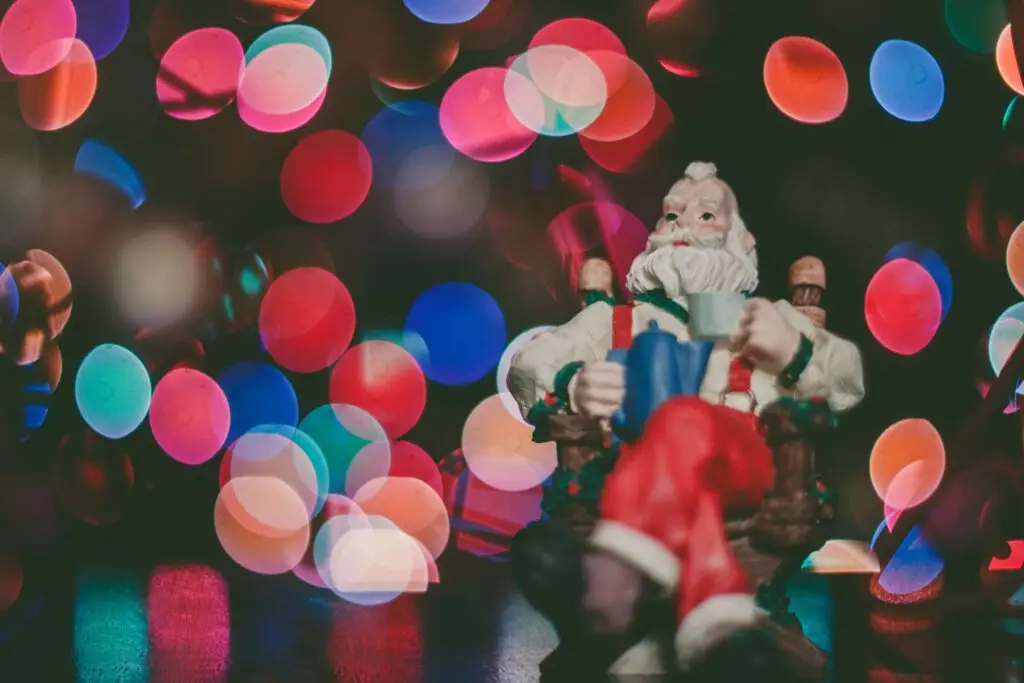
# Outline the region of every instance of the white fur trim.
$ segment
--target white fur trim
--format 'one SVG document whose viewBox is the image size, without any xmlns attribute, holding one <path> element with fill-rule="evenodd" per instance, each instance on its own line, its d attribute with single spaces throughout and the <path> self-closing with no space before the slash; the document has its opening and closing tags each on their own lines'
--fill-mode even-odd
<svg viewBox="0 0 1024 683">
<path fill-rule="evenodd" d="M 717 168 L 714 163 L 698 161 L 689 164 L 685 171 L 684 176 L 698 182 L 711 178 L 717 178 Z"/>
<path fill-rule="evenodd" d="M 613 554 L 643 571 L 665 588 L 674 589 L 678 581 L 680 566 L 679 560 L 668 548 L 654 538 L 620 523 L 609 521 L 599 521 L 587 542 L 593 547 Z"/>
<path fill-rule="evenodd" d="M 685 670 L 690 668 L 696 659 L 736 630 L 753 625 L 765 612 L 758 607 L 752 595 L 744 594 L 724 594 L 714 596 L 701 603 L 685 616 L 677 631 L 675 642 L 678 665 Z"/>
<path fill-rule="evenodd" d="M 615 679 L 619 677 L 627 677 L 620 680 L 629 681 L 631 676 L 650 675 L 662 675 L 667 673 L 661 654 L 661 648 L 658 642 L 649 637 L 642 640 L 628 650 L 613 663 L 608 672 Z"/>
</svg>

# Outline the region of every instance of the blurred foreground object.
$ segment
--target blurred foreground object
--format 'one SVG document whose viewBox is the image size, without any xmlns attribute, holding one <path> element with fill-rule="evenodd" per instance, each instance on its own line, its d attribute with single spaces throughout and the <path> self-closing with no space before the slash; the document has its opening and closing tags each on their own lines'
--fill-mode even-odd
<svg viewBox="0 0 1024 683">
<path fill-rule="evenodd" d="M 61 333 L 68 319 L 64 312 L 70 310 L 71 302 L 70 291 L 63 301 L 60 297 L 58 281 L 44 266 L 33 260 L 26 260 L 11 265 L 7 270 L 16 286 L 19 303 L 17 315 L 12 321 L 5 321 L 0 331 L 0 352 L 6 355 L 19 365 L 25 365 L 37 362 L 47 342 L 52 341 Z"/>
</svg>

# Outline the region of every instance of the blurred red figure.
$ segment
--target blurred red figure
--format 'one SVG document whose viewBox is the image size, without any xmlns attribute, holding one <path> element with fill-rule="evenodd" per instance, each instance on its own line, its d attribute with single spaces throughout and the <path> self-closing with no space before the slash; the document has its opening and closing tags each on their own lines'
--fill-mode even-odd
<svg viewBox="0 0 1024 683">
<path fill-rule="evenodd" d="M 18 290 L 19 310 L 15 320 L 0 330 L 0 352 L 6 355 L 19 365 L 29 365 L 38 360 L 46 344 L 59 335 L 68 317 L 61 314 L 69 308 L 71 302 L 59 300 L 57 283 L 49 271 L 33 260 L 25 260 L 10 265 L 7 270 Z"/>
<path fill-rule="evenodd" d="M 618 555 L 641 567 L 660 584 L 678 590 L 677 656 L 683 667 L 732 630 L 753 625 L 759 613 L 746 575 L 730 549 L 723 520 L 724 510 L 755 507 L 773 486 L 774 472 L 771 452 L 749 415 L 725 406 L 711 404 L 697 397 L 680 397 L 669 400 L 652 415 L 640 440 L 633 446 L 624 445 L 619 463 L 607 479 L 600 503 L 601 518 L 589 542 L 594 548 Z M 590 585 L 587 601 L 599 617 L 604 611 L 601 585 Z"/>
</svg>

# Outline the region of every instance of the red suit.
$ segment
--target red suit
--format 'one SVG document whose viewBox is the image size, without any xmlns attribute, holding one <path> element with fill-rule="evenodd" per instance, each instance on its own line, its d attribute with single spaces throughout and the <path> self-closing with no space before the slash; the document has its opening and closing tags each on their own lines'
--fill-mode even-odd
<svg viewBox="0 0 1024 683">
<path fill-rule="evenodd" d="M 773 485 L 772 455 L 760 433 L 754 415 L 692 397 L 669 399 L 650 416 L 641 439 L 632 446 L 624 445 L 617 465 L 607 479 L 600 503 L 600 520 L 591 538 L 591 545 L 631 562 L 668 589 L 679 590 L 677 654 L 682 667 L 735 628 L 750 625 L 761 612 L 756 608 L 748 579 L 732 553 L 724 528 L 723 513 L 726 508 L 748 508 L 757 506 Z"/>
</svg>

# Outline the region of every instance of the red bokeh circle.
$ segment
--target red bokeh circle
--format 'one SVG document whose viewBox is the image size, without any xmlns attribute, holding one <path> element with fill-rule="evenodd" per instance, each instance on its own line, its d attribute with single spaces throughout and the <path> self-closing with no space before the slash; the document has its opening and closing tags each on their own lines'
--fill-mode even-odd
<svg viewBox="0 0 1024 683">
<path fill-rule="evenodd" d="M 641 131 L 651 120 L 655 112 L 657 97 L 653 84 L 643 68 L 627 56 L 616 52 L 603 50 L 592 52 L 588 54 L 608 80 L 620 80 L 614 89 L 609 82 L 607 99 L 597 119 L 579 133 L 581 137 L 604 142 L 613 142 L 627 139 Z"/>
<path fill-rule="evenodd" d="M 601 141 L 590 138 L 586 134 L 589 128 L 580 133 L 579 140 L 583 149 L 593 162 L 605 170 L 614 173 L 627 173 L 641 170 L 654 155 L 654 153 L 674 128 L 674 117 L 669 105 L 660 95 L 656 95 L 654 108 L 651 117 L 639 131 L 622 139 L 611 141 Z"/>
<path fill-rule="evenodd" d="M 372 164 L 370 155 L 362 141 L 348 132 L 337 130 L 327 130 L 315 133 L 305 138 L 292 149 L 283 165 L 280 183 L 282 199 L 289 210 L 298 218 L 311 223 L 326 224 L 348 217 L 360 207 L 368 195 L 372 181 Z"/>
<path fill-rule="evenodd" d="M 149 415 L 151 429 L 157 444 L 173 459 L 184 464 L 199 465 L 214 457 L 224 445 L 230 426 L 230 409 L 226 396 L 216 381 L 200 371 L 188 368 L 180 368 L 171 371 L 161 379 L 154 389 Z"/>
<path fill-rule="evenodd" d="M 354 303 L 347 288 L 330 272 L 317 268 L 303 267 L 286 272 L 271 284 L 261 304 L 258 324 L 262 342 L 269 355 L 281 366 L 294 372 L 311 373 L 325 369 L 339 359 L 351 342 L 355 330 L 356 316 Z"/>
<path fill-rule="evenodd" d="M 437 492 L 440 497 L 444 498 L 443 480 L 439 468 L 429 454 L 419 446 L 407 441 L 399 441 L 391 444 L 390 451 L 390 463 L 388 477 L 401 477 L 414 478 L 424 482 Z"/>
<path fill-rule="evenodd" d="M 331 403 L 352 405 L 364 410 L 377 420 L 389 438 L 396 439 L 411 430 L 419 420 L 426 406 L 427 386 L 423 371 L 410 353 L 396 344 L 381 340 L 371 340 L 355 345 L 346 352 L 332 370 L 329 393 Z"/>
<path fill-rule="evenodd" d="M 942 301 L 938 286 L 926 269 L 915 261 L 904 259 L 896 259 L 887 263 L 878 270 L 868 285 L 865 297 L 865 318 L 870 331 L 883 347 L 898 354 L 911 355 L 918 353 L 934 338 L 942 319 Z"/>
<path fill-rule="evenodd" d="M 765 86 L 770 99 L 783 114 L 801 123 L 818 124 L 829 122 L 839 117 L 845 109 L 849 94 L 849 86 L 845 69 L 836 54 L 824 44 L 810 38 L 799 36 L 789 36 L 780 39 L 771 46 L 766 54 L 763 73 Z"/>
<path fill-rule="evenodd" d="M 571 17 L 557 20 L 546 25 L 536 32 L 529 44 L 526 52 L 542 46 L 564 46 L 578 51 L 597 62 L 595 55 L 602 53 L 612 53 L 624 56 L 628 53 L 617 35 L 604 25 L 590 19 L 579 17 Z M 604 76 L 609 94 L 618 90 L 627 78 L 628 66 L 625 62 L 605 60 L 596 64 Z"/>
</svg>

